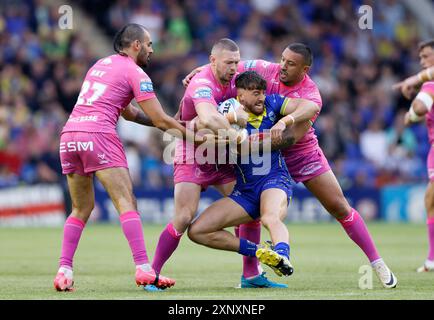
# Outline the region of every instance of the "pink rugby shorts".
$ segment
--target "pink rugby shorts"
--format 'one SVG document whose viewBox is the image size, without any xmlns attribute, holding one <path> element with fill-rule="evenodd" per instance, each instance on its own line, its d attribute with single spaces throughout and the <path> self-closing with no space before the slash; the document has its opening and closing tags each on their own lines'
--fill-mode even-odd
<svg viewBox="0 0 434 320">
<path fill-rule="evenodd" d="M 233 166 L 229 164 L 221 165 L 218 166 L 210 164 L 203 165 L 193 164 L 186 164 L 174 163 L 174 184 L 182 182 L 189 182 L 197 184 L 201 186 L 203 191 L 207 189 L 210 185 L 221 185 L 229 183 L 235 180 L 235 175 Z"/>
<path fill-rule="evenodd" d="M 322 151 L 320 147 L 318 147 L 313 150 L 309 152 L 305 153 L 295 153 L 285 157 L 285 161 L 289 172 L 291 176 L 297 183 L 307 181 L 316 177 L 330 170 L 331 170 L 329 164 Z"/>
<path fill-rule="evenodd" d="M 61 135 L 59 152 L 63 174 L 68 174 L 75 173 L 84 176 L 90 176 L 93 172 L 107 168 L 118 167 L 123 167 L 128 168 L 126 157 L 122 144 L 119 138 L 116 134 L 106 133 L 82 132 L 65 132 Z"/>
</svg>

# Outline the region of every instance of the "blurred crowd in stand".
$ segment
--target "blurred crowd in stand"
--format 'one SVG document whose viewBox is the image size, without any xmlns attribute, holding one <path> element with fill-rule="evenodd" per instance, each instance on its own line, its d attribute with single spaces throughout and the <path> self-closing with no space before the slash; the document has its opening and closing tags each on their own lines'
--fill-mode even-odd
<svg viewBox="0 0 434 320">
<path fill-rule="evenodd" d="M 174 116 L 184 92 L 181 80 L 195 67 L 208 63 L 208 53 L 213 42 L 226 36 L 238 42 L 243 60 L 258 58 L 278 62 L 285 47 L 292 42 L 307 43 L 313 49 L 314 61 L 310 74 L 319 87 L 323 100 L 323 108 L 315 126 L 319 141 L 343 188 L 358 187 L 380 187 L 388 184 L 422 182 L 426 180 L 425 163 L 429 147 L 424 123 L 408 128 L 403 127 L 403 116 L 410 102 L 391 90 L 392 83 L 419 70 L 417 45 L 421 40 L 417 21 L 398 0 L 374 1 L 284 0 L 179 0 L 119 0 L 113 1 L 82 0 L 71 2 L 95 21 L 110 41 L 117 30 L 126 23 L 135 22 L 144 25 L 153 36 L 154 48 L 151 65 L 146 71 L 152 78 L 157 95 L 168 113 Z M 61 30 L 58 26 L 58 7 L 36 0 L 3 1 L 0 5 L 0 187 L 47 182 L 64 182 L 58 156 L 59 133 L 75 103 L 86 71 L 99 57 L 93 56 L 89 49 L 92 44 L 84 42 L 77 29 Z M 157 129 L 139 128 L 130 123 L 120 122 L 119 133 L 123 139 L 134 184 L 151 191 L 173 186 L 173 166 L 163 161 L 163 151 L 166 144 Z M 371 5 L 374 13 L 373 29 L 360 30 L 358 8 L 363 4 Z"/>
</svg>

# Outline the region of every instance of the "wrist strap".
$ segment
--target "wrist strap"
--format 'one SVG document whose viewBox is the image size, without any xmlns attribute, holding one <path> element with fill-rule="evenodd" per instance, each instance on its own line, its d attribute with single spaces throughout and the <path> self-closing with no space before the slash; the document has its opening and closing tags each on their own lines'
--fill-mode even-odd
<svg viewBox="0 0 434 320">
<path fill-rule="evenodd" d="M 417 122 L 422 118 L 416 114 L 412 106 L 411 106 L 409 110 L 409 118 L 411 122 Z"/>
</svg>

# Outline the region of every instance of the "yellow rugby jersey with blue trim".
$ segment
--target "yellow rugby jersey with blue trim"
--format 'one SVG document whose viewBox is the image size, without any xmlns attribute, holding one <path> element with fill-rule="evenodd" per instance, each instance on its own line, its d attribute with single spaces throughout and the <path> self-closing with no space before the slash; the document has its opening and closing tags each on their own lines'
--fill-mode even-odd
<svg viewBox="0 0 434 320">
<path fill-rule="evenodd" d="M 256 181 L 276 170 L 283 170 L 287 171 L 285 163 L 280 151 L 274 151 L 267 153 L 251 154 L 240 156 L 238 155 L 236 169 L 237 181 L 239 183 L 248 183 Z M 246 128 L 249 134 L 249 135 L 271 129 L 278 120 L 281 119 L 289 100 L 289 99 L 279 95 L 273 94 L 266 97 L 264 104 L 264 110 L 262 114 L 258 115 L 249 112 L 248 122 Z"/>
</svg>

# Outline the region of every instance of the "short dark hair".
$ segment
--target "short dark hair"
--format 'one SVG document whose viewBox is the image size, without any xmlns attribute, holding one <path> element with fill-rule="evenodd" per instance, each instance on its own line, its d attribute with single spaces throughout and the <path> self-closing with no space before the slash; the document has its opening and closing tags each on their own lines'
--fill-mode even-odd
<svg viewBox="0 0 434 320">
<path fill-rule="evenodd" d="M 233 52 L 239 51 L 239 48 L 237 44 L 232 40 L 228 38 L 223 38 L 214 43 L 214 44 L 211 50 L 211 54 L 213 54 L 218 50 L 227 50 Z"/>
<path fill-rule="evenodd" d="M 293 43 L 289 45 L 288 46 L 287 48 L 292 51 L 303 56 L 305 65 L 310 66 L 312 65 L 313 61 L 313 57 L 312 50 L 306 45 L 302 43 Z"/>
<path fill-rule="evenodd" d="M 121 54 L 121 50 L 127 48 L 136 40 L 142 41 L 144 39 L 144 35 L 146 30 L 146 28 L 141 25 L 133 23 L 131 23 L 124 26 L 118 31 L 114 37 L 113 43 L 114 51 Z"/>
<path fill-rule="evenodd" d="M 266 90 L 267 84 L 266 80 L 260 75 L 255 71 L 246 71 L 237 75 L 235 81 L 236 88 L 244 89 L 249 90 Z"/>
<path fill-rule="evenodd" d="M 419 44 L 419 52 L 425 48 L 426 47 L 432 47 L 430 48 L 434 49 L 434 39 L 429 39 L 431 40 L 424 41 Z"/>
</svg>

